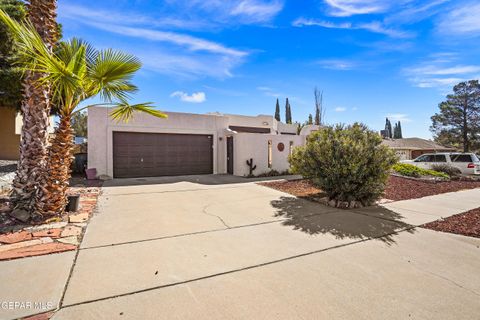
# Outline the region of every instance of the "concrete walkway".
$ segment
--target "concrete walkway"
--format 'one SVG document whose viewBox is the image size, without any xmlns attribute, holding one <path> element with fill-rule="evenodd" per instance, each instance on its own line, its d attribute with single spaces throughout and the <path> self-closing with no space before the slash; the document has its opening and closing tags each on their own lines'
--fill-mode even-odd
<svg viewBox="0 0 480 320">
<path fill-rule="evenodd" d="M 52 309 L 62 306 L 52 319 L 391 319 L 476 319 L 480 313 L 480 240 L 422 229 L 415 226 L 480 206 L 480 189 L 464 191 L 419 199 L 395 202 L 379 207 L 345 211 L 327 207 L 252 183 L 205 184 L 188 181 L 173 181 L 169 183 L 105 187 L 99 202 L 98 214 L 91 220 L 77 256 L 71 253 L 9 261 L 0 263 L 0 301 L 49 301 Z M 31 308 L 8 310 L 1 308 L 0 319 L 11 319 L 42 312 Z"/>
</svg>

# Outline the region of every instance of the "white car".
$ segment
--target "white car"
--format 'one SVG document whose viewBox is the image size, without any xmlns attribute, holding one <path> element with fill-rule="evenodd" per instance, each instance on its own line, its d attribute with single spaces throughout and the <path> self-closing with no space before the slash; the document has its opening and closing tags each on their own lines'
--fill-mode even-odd
<svg viewBox="0 0 480 320">
<path fill-rule="evenodd" d="M 448 165 L 459 169 L 464 174 L 472 175 L 473 174 L 477 175 L 480 174 L 480 160 L 475 154 L 471 153 L 428 153 L 424 154 L 413 160 L 404 160 L 399 162 L 404 163 L 408 163 L 424 169 L 431 169 L 435 165 Z"/>
</svg>

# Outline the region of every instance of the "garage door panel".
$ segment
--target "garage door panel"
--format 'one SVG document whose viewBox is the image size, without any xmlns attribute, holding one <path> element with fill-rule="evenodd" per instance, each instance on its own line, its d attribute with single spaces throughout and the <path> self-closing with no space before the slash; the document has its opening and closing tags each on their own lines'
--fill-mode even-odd
<svg viewBox="0 0 480 320">
<path fill-rule="evenodd" d="M 119 132 L 113 132 L 113 147 L 114 177 L 140 177 L 174 175 L 201 174 L 209 174 L 213 173 L 213 152 L 212 147 L 213 139 L 212 135 L 174 134 Z"/>
</svg>

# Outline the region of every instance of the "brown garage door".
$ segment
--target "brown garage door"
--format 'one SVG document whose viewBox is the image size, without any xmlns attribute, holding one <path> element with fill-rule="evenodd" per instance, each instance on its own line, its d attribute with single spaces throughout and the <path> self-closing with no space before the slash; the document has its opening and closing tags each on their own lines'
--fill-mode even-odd
<svg viewBox="0 0 480 320">
<path fill-rule="evenodd" d="M 161 176 L 203 174 L 209 174 L 213 173 L 213 154 L 212 149 L 213 137 L 209 135 L 176 134 L 139 133 L 125 132 L 113 132 L 113 171 L 116 178 Z"/>
</svg>

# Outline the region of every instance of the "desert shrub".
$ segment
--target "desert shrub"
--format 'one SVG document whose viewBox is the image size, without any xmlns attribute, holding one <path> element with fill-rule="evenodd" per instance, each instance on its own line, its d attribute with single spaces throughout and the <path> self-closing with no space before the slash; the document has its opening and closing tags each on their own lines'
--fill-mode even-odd
<svg viewBox="0 0 480 320">
<path fill-rule="evenodd" d="M 423 169 L 411 164 L 403 163 L 396 163 L 392 168 L 395 172 L 401 175 L 411 177 L 433 176 L 434 177 L 444 178 L 448 179 L 449 175 L 443 172 L 440 172 L 432 170 Z"/>
<path fill-rule="evenodd" d="M 370 130 L 363 124 L 356 123 L 350 126 L 340 125 L 325 127 L 309 136 L 305 146 L 295 148 L 289 159 L 291 166 L 292 172 L 300 174 L 311 181 L 328 195 L 329 200 L 333 200 L 345 202 L 358 201 L 365 205 L 371 204 L 383 194 L 389 172 L 393 164 L 397 162 L 397 158 L 392 150 L 385 146 L 381 145 L 382 140 L 379 134 Z"/>
<path fill-rule="evenodd" d="M 437 165 L 433 165 L 432 168 L 433 170 L 438 172 L 442 172 L 446 174 L 451 177 L 457 177 L 461 175 L 461 170 L 457 168 L 447 164 L 435 164 Z"/>
</svg>

